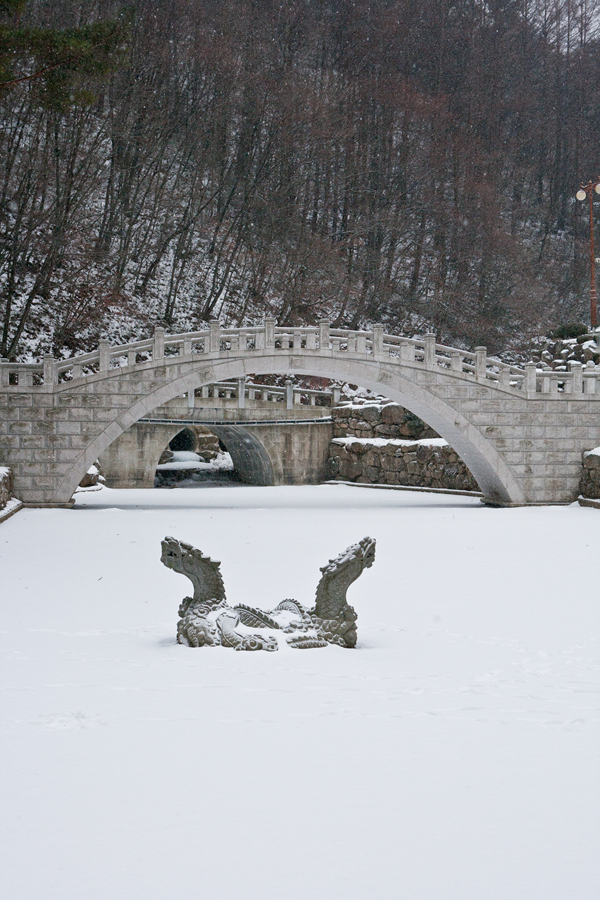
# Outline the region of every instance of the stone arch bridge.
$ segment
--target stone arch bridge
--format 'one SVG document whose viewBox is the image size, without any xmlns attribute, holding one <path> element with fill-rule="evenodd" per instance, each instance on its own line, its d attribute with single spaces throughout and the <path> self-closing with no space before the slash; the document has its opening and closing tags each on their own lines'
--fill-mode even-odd
<svg viewBox="0 0 600 900">
<path fill-rule="evenodd" d="M 267 319 L 263 326 L 223 330 L 216 321 L 203 331 L 169 336 L 159 328 L 151 339 L 116 347 L 103 340 L 96 351 L 62 361 L 47 356 L 42 365 L 0 362 L 0 462 L 13 468 L 16 494 L 28 505 L 69 505 L 74 491 L 86 470 L 125 430 L 177 396 L 218 381 L 241 378 L 250 373 L 284 373 L 321 376 L 364 386 L 387 396 L 416 414 L 449 442 L 470 469 L 490 505 L 526 505 L 573 502 L 577 495 L 582 451 L 600 444 L 600 367 L 572 365 L 569 372 L 553 373 L 530 363 L 523 370 L 487 357 L 485 347 L 469 352 L 440 345 L 431 333 L 418 340 L 386 335 L 380 325 L 369 332 L 334 329 L 325 320 L 317 326 L 296 328 L 277 327 L 274 320 Z"/>
</svg>

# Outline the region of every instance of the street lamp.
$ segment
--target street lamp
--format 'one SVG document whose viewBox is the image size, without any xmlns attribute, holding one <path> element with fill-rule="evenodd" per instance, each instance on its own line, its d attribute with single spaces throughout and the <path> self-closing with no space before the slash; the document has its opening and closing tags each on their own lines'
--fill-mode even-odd
<svg viewBox="0 0 600 900">
<path fill-rule="evenodd" d="M 590 181 L 586 184 L 581 183 L 581 188 L 576 194 L 576 198 L 581 201 L 589 200 L 590 243 L 590 277 L 591 279 L 590 294 L 591 326 L 594 330 L 597 326 L 597 298 L 595 274 L 594 233 L 593 204 L 593 193 L 600 194 L 600 178 L 594 181 Z"/>
</svg>

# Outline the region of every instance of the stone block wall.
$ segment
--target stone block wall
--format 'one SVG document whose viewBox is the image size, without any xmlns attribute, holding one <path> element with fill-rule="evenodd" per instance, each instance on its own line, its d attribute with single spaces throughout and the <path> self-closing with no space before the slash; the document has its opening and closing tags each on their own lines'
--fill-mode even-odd
<svg viewBox="0 0 600 900">
<path fill-rule="evenodd" d="M 0 466 L 0 510 L 5 508 L 12 496 L 13 488 L 13 478 L 12 471 L 6 467 Z"/>
<path fill-rule="evenodd" d="M 332 409 L 334 437 L 344 437 L 350 435 L 361 438 L 387 438 L 419 440 L 425 438 L 438 438 L 437 433 L 416 416 L 396 403 L 367 403 L 362 404 L 356 403 L 341 405 Z"/>
<path fill-rule="evenodd" d="M 591 451 L 585 451 L 583 455 L 583 471 L 580 484 L 580 492 L 583 497 L 590 499 L 600 499 L 600 446 Z"/>
<path fill-rule="evenodd" d="M 466 466 L 453 449 L 442 438 L 414 442 L 399 440 L 383 440 L 355 439 L 346 437 L 334 439 L 331 444 L 328 470 L 331 478 L 359 483 L 399 485 L 471 491 L 478 491 L 479 487 Z"/>
</svg>

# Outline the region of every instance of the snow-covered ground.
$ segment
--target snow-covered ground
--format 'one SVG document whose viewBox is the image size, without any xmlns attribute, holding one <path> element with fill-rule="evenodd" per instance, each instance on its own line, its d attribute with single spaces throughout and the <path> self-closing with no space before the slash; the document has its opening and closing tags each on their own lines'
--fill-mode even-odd
<svg viewBox="0 0 600 900">
<path fill-rule="evenodd" d="M 1 638 L 4 651 L 2 686 L 2 896 L 14 900 L 502 900 L 597 900 L 600 877 L 598 674 L 600 514 L 582 507 L 488 510 L 475 499 L 333 486 L 295 488 L 254 488 L 80 493 L 74 510 L 23 510 L 0 527 Z M 286 596 L 311 604 L 321 565 L 365 534 L 377 538 L 377 561 L 348 592 L 358 614 L 358 649 L 281 650 L 276 653 L 184 648 L 174 642 L 178 603 L 189 591 L 189 581 L 160 564 L 160 540 L 167 534 L 183 539 L 221 560 L 228 600 L 271 608 Z"/>
</svg>

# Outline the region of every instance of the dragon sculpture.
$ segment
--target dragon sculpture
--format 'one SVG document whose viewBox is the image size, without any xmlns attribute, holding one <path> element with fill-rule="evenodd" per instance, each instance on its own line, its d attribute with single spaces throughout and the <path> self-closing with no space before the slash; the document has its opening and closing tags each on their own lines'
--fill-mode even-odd
<svg viewBox="0 0 600 900">
<path fill-rule="evenodd" d="M 347 603 L 346 593 L 351 584 L 374 562 L 376 541 L 368 537 L 351 546 L 321 569 L 322 576 L 317 587 L 314 607 L 307 609 L 295 600 L 285 598 L 274 610 L 266 611 L 240 604 L 234 607 L 228 606 L 219 561 L 212 559 L 190 545 L 167 536 L 162 542 L 161 562 L 173 571 L 186 575 L 191 581 L 194 589 L 193 596 L 184 598 L 179 608 L 177 642 L 192 647 L 221 645 L 239 650 L 278 650 L 278 637 L 267 632 L 276 631 L 286 635 L 285 641 L 291 648 L 306 649 L 336 644 L 353 649 L 357 643 L 356 611 Z"/>
</svg>

